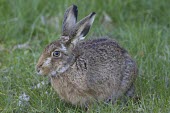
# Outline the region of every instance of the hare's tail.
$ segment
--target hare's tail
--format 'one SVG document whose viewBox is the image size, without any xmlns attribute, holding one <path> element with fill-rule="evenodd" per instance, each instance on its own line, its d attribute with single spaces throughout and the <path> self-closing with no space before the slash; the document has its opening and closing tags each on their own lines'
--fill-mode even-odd
<svg viewBox="0 0 170 113">
<path fill-rule="evenodd" d="M 123 72 L 123 77 L 121 81 L 121 87 L 120 85 L 122 92 L 123 90 L 123 93 L 127 92 L 129 90 L 133 89 L 133 82 L 137 75 L 137 69 L 136 64 L 131 58 L 127 58 L 125 61 L 125 66 L 122 72 Z"/>
</svg>

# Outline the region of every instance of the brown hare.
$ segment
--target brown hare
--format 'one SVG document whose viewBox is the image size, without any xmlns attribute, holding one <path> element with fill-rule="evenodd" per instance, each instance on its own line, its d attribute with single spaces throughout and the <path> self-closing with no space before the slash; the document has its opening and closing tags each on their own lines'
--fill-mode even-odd
<svg viewBox="0 0 170 113">
<path fill-rule="evenodd" d="M 126 50 L 121 47 L 117 42 L 112 39 L 108 37 L 103 37 L 91 40 L 83 40 L 89 31 L 92 24 L 95 18 L 95 14 L 94 12 L 89 15 L 78 22 L 77 21 L 77 17 L 78 13 L 77 6 L 72 5 L 65 11 L 62 29 L 62 34 L 59 40 L 53 42 L 48 45 L 47 46 L 40 57 L 38 62 L 36 66 L 37 73 L 41 75 L 48 75 L 51 79 L 51 84 L 55 91 L 59 94 L 60 98 L 75 105 L 85 106 L 96 101 L 103 101 L 105 102 L 110 101 L 113 103 L 124 95 L 132 97 L 134 92 L 134 82 L 137 75 L 137 69 L 135 61 L 131 57 Z"/>
</svg>

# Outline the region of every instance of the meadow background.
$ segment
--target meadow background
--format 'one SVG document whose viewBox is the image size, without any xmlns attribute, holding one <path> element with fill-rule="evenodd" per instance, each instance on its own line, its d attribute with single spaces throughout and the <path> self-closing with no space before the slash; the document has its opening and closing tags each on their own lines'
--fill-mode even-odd
<svg viewBox="0 0 170 113">
<path fill-rule="evenodd" d="M 28 113 L 37 112 L 51 113 L 62 112 L 60 113 L 85 112 L 81 108 L 73 106 L 60 100 L 58 96 L 51 87 L 50 85 L 43 85 L 42 81 L 48 82 L 48 78 L 37 76 L 35 72 L 35 65 L 39 56 L 46 45 L 60 37 L 62 20 L 65 9 L 69 6 L 73 4 L 77 5 L 79 10 L 79 15 L 78 20 L 84 17 L 94 10 L 97 13 L 95 21 L 87 37 L 108 35 L 113 37 L 125 48 L 126 48 L 136 61 L 138 66 L 139 72 L 135 85 L 136 85 L 136 94 L 140 99 L 139 103 L 135 103 L 131 100 L 128 101 L 128 105 L 118 103 L 113 106 L 111 105 L 100 104 L 90 109 L 90 112 L 113 113 L 170 113 L 170 0 L 88 0 L 90 1 L 84 0 L 0 0 L 0 112 L 4 113 L 21 112 L 30 112 Z M 26 93 L 28 101 L 24 101 L 22 97 Z"/>
</svg>

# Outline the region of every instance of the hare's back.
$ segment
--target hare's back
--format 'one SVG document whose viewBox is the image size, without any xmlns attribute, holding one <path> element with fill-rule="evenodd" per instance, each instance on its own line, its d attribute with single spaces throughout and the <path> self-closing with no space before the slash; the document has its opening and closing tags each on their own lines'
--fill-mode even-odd
<svg viewBox="0 0 170 113">
<path fill-rule="evenodd" d="M 96 84 L 96 83 L 99 84 L 106 83 L 107 80 L 112 81 L 112 79 L 120 81 L 121 75 L 122 77 L 122 72 L 121 72 L 124 67 L 124 63 L 125 55 L 127 54 L 126 50 L 119 46 L 119 44 L 115 41 L 111 39 L 105 38 L 99 38 L 101 39 L 97 39 L 85 41 L 80 43 L 77 48 L 78 58 L 78 62 L 81 62 L 81 66 L 80 67 L 86 68 L 87 75 L 91 82 L 89 83 Z M 83 67 L 82 65 L 83 63 Z"/>
<path fill-rule="evenodd" d="M 111 60 L 118 61 L 123 59 L 125 54 L 127 54 L 127 51 L 118 44 L 115 40 L 106 38 L 100 38 L 98 39 L 88 40 L 80 43 L 78 46 L 79 55 L 86 58 L 86 59 L 90 60 L 91 58 L 97 61 L 96 63 L 101 63 L 99 62 L 103 63 Z"/>
</svg>

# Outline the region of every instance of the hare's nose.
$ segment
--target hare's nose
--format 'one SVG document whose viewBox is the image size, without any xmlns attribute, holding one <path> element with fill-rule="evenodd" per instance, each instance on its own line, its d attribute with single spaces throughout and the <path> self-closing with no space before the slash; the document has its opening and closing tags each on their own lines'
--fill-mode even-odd
<svg viewBox="0 0 170 113">
<path fill-rule="evenodd" d="M 41 72 L 40 71 L 40 68 L 38 66 L 36 69 L 37 73 Z"/>
<path fill-rule="evenodd" d="M 42 63 L 41 65 L 37 65 L 36 68 L 37 73 L 39 73 L 42 66 Z"/>
</svg>

